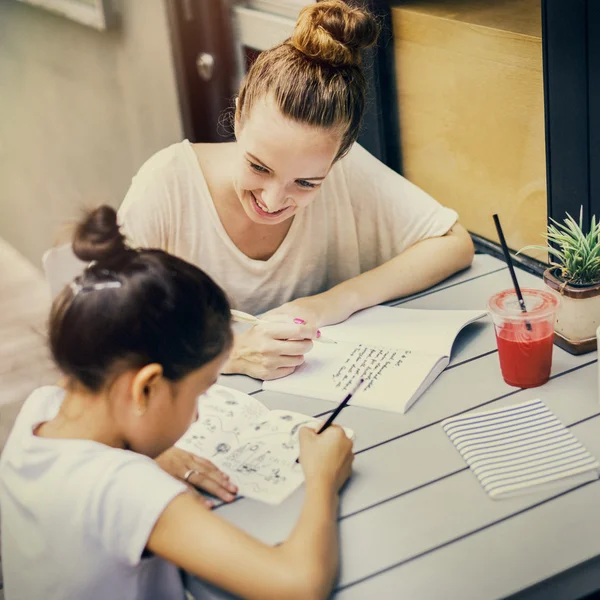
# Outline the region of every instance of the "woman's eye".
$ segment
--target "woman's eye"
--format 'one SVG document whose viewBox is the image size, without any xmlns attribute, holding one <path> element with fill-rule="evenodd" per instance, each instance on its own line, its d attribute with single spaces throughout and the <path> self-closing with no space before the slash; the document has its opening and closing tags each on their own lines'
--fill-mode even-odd
<svg viewBox="0 0 600 600">
<path fill-rule="evenodd" d="M 266 173 L 269 171 L 268 170 L 260 165 L 251 162 L 249 163 L 252 169 L 258 173 Z"/>
<path fill-rule="evenodd" d="M 298 185 L 300 185 L 300 187 L 307 188 L 316 188 L 318 184 L 314 184 L 305 180 L 297 180 Z"/>
</svg>

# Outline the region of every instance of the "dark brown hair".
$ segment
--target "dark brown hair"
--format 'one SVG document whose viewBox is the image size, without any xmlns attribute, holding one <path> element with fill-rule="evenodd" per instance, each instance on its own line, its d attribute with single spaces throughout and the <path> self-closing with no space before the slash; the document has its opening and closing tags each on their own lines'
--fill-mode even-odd
<svg viewBox="0 0 600 600">
<path fill-rule="evenodd" d="M 336 160 L 345 155 L 358 137 L 365 105 L 366 83 L 361 67 L 361 51 L 375 43 L 379 32 L 378 23 L 370 13 L 360 8 L 352 8 L 340 0 L 327 0 L 303 7 L 291 38 L 285 42 L 260 54 L 250 69 L 240 88 L 236 111 L 236 119 L 241 125 L 257 100 L 266 97 L 271 97 L 284 115 L 298 122 L 327 129 L 339 129 L 342 139 Z"/>
<path fill-rule="evenodd" d="M 76 228 L 72 249 L 81 260 L 93 261 L 73 283 L 65 288 L 53 303 L 49 320 L 50 348 L 55 361 L 66 375 L 94 391 L 99 391 L 116 372 L 155 363 L 162 365 L 165 377 L 175 382 L 214 359 L 232 344 L 230 306 L 224 293 L 209 276 L 194 266 L 159 249 L 130 249 L 119 230 L 115 210 L 107 206 L 102 206 L 89 214 Z"/>
</svg>

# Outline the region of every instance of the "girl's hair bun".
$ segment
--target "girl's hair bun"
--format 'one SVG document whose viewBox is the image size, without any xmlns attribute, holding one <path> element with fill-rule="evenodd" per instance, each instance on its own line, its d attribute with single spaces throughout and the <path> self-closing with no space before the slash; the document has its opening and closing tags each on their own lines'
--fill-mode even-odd
<svg viewBox="0 0 600 600">
<path fill-rule="evenodd" d="M 103 205 L 92 211 L 79 223 L 75 231 L 73 241 L 73 251 L 77 257 L 84 261 L 96 261 L 100 262 L 109 261 L 129 253 L 125 238 L 119 229 L 116 212 L 111 206 Z"/>
<path fill-rule="evenodd" d="M 318 3 L 309 5 L 302 9 L 289 43 L 308 57 L 325 62 L 337 67 L 359 66 L 361 61 L 361 51 L 375 44 L 379 31 L 379 25 L 375 17 L 365 10 L 350 7 L 341 0 L 326 0 Z"/>
</svg>

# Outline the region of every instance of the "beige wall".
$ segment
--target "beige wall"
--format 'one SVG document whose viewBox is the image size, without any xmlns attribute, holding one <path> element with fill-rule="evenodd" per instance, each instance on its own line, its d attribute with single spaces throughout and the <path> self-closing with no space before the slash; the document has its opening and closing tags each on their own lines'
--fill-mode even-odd
<svg viewBox="0 0 600 600">
<path fill-rule="evenodd" d="M 113 31 L 99 32 L 15 0 L 0 0 L 0 235 L 37 265 L 44 250 L 53 244 L 64 222 L 77 217 L 83 207 L 106 203 L 118 206 L 126 192 L 132 176 L 145 159 L 157 150 L 180 139 L 182 135 L 164 0 L 121 0 L 117 5 L 120 23 Z"/>
</svg>

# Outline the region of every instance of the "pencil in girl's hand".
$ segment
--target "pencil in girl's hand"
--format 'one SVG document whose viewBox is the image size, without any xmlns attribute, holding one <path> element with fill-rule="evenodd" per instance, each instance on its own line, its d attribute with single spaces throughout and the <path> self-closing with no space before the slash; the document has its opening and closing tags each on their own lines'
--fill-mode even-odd
<svg viewBox="0 0 600 600">
<path fill-rule="evenodd" d="M 268 323 L 268 321 L 259 318 L 250 314 L 235 309 L 231 309 L 231 313 L 233 321 L 238 322 L 257 324 L 260 323 Z M 335 340 L 330 339 L 323 336 L 320 336 L 313 341 L 324 343 L 337 344 Z"/>
<path fill-rule="evenodd" d="M 316 433 L 320 434 L 330 427 L 334 420 L 348 403 L 352 397 L 356 394 L 358 390 L 364 382 L 364 380 L 362 377 L 357 384 L 347 395 L 338 406 L 331 414 L 326 421 Z M 296 463 L 299 463 L 299 459 L 300 458 L 296 459 Z"/>
</svg>

